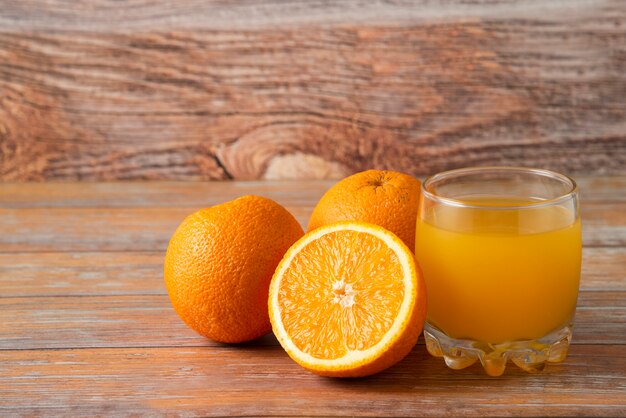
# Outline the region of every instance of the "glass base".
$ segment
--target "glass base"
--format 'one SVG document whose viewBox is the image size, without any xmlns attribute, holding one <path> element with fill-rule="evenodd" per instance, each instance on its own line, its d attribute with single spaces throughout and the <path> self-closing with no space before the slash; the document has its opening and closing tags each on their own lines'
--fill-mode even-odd
<svg viewBox="0 0 626 418">
<path fill-rule="evenodd" d="M 542 371 L 548 362 L 555 363 L 564 361 L 567 355 L 568 350 L 572 335 L 572 326 L 568 325 L 545 336 L 536 340 L 513 341 L 500 344 L 492 344 L 470 340 L 455 339 L 448 336 L 433 325 L 426 323 L 424 329 L 424 335 L 427 349 L 430 354 L 436 357 L 443 357 L 447 366 L 456 370 L 465 368 L 480 360 L 486 373 L 491 376 L 498 376 L 502 375 L 509 359 L 524 371 L 535 373 Z"/>
</svg>

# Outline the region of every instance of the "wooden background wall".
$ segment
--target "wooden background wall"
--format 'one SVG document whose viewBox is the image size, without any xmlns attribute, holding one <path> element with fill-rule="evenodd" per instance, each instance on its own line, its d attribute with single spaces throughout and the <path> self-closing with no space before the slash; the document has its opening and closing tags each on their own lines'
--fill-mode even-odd
<svg viewBox="0 0 626 418">
<path fill-rule="evenodd" d="M 336 177 L 371 167 L 395 169 L 419 175 L 459 166 L 495 164 L 532 165 L 575 173 L 626 173 L 626 0 L 470 0 L 414 1 L 322 0 L 152 1 L 0 0 L 0 181 L 167 179 L 185 180 Z"/>
</svg>

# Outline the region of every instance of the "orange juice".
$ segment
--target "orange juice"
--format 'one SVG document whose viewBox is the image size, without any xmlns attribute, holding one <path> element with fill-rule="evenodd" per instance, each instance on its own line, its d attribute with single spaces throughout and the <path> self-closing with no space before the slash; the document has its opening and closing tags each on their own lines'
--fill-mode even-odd
<svg viewBox="0 0 626 418">
<path fill-rule="evenodd" d="M 537 201 L 480 196 L 462 202 L 473 206 L 461 209 L 453 206 L 437 205 L 429 208 L 417 219 L 416 240 L 416 257 L 426 279 L 428 298 L 428 322 L 451 337 L 497 344 L 509 341 L 537 339 L 559 328 L 571 323 L 576 305 L 579 283 L 581 259 L 581 223 L 574 212 L 557 205 L 536 205 Z M 525 207 L 516 209 L 505 206 Z"/>
</svg>

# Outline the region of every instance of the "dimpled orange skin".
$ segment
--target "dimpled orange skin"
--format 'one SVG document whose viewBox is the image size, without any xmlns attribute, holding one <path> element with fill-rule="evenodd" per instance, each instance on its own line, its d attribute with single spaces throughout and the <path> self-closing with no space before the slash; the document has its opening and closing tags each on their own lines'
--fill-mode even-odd
<svg viewBox="0 0 626 418">
<path fill-rule="evenodd" d="M 176 312 L 187 325 L 200 334 L 213 340 L 228 343 L 237 343 L 252 340 L 268 333 L 271 329 L 267 307 L 269 284 L 275 269 L 287 249 L 304 234 L 299 222 L 283 207 L 270 199 L 249 195 L 238 199 L 195 212 L 182 222 L 170 240 L 164 263 L 164 277 L 170 300 Z"/>
<path fill-rule="evenodd" d="M 414 252 L 415 248 L 415 239 L 416 221 L 421 182 L 412 176 L 394 171 L 374 170 L 368 170 L 347 177 L 335 184 L 325 193 L 316 206 L 310 219 L 307 231 L 311 231 L 321 226 L 340 221 L 357 220 L 376 224 L 394 233 Z"/>
</svg>

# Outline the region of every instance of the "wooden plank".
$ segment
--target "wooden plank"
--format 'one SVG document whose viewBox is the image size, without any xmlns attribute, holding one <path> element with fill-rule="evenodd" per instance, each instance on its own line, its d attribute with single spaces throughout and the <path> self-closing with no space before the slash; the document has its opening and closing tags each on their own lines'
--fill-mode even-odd
<svg viewBox="0 0 626 418">
<path fill-rule="evenodd" d="M 162 275 L 164 253 L 160 252 L 80 252 L 24 253 L 0 253 L 0 297 L 79 296 L 136 295 L 165 294 Z M 581 279 L 581 291 L 626 291 L 626 247 L 596 247 L 584 248 Z"/>
<path fill-rule="evenodd" d="M 0 323 L 0 350 L 103 347 L 113 347 L 204 346 L 217 344 L 197 335 L 185 326 L 173 311 L 167 295 L 135 295 L 123 296 L 118 295 L 109 297 L 99 296 L 71 297 L 0 298 L 0 309 L 8 320 Z M 575 344 L 626 344 L 626 292 L 583 292 L 580 296 L 575 322 Z M 276 345 L 274 339 L 268 337 L 261 341 L 265 344 Z M 610 318 L 606 317 L 610 309 Z"/>
<path fill-rule="evenodd" d="M 550 365 L 539 375 L 525 374 L 511 365 L 504 376 L 497 379 L 487 377 L 477 365 L 459 372 L 446 368 L 441 360 L 429 356 L 423 346 L 419 346 L 397 365 L 380 374 L 364 379 L 340 380 L 320 377 L 302 370 L 278 347 L 259 347 L 183 348 L 51 350 L 39 351 L 24 350 L 3 352 L 3 362 L 0 368 L 0 410 L 9 415 L 59 415 L 88 416 L 99 415 L 162 414 L 214 416 L 334 416 L 346 414 L 354 416 L 555 416 L 623 416 L 626 409 L 626 380 L 622 372 L 626 367 L 626 356 L 622 346 L 575 345 L 562 365 Z"/>
<path fill-rule="evenodd" d="M 2 290 L 0 297 L 72 296 L 139 295 L 166 294 L 163 279 L 163 268 L 164 252 L 52 252 L 50 253 L 0 253 L 0 286 Z"/>
<path fill-rule="evenodd" d="M 243 195 L 254 194 L 270 198 L 284 205 L 314 206 L 327 189 L 331 187 L 334 181 L 314 180 L 304 181 L 225 181 L 203 182 L 160 182 L 88 183 L 0 183 L 0 208 L 72 207 L 91 208 L 138 207 L 207 207 L 237 198 Z M 626 186 L 626 176 L 615 177 L 615 181 L 608 181 L 596 190 L 612 190 L 616 187 L 621 187 L 622 180 Z M 616 200 L 620 199 L 620 194 L 615 193 Z"/>
<path fill-rule="evenodd" d="M 99 6 L 69 7 L 61 0 L 40 3 L 32 0 L 3 2 L 0 41 L 0 181 L 49 180 L 185 179 L 334 178 L 368 168 L 391 168 L 415 174 L 427 174 L 458 166 L 497 164 L 540 166 L 570 173 L 626 173 L 626 108 L 622 100 L 626 91 L 626 8 L 620 0 L 528 2 L 497 1 L 397 2 L 364 2 L 351 0 L 342 5 L 327 1 L 215 3 L 204 5 L 188 0 L 175 7 L 144 1 L 124 9 L 112 0 L 98 2 Z"/>
<path fill-rule="evenodd" d="M 0 209 L 0 252 L 16 252 L 57 251 L 61 249 L 65 251 L 164 251 L 177 226 L 189 215 L 202 207 L 167 207 L 163 208 L 113 208 L 105 209 L 89 208 L 85 209 L 69 208 Z M 312 208 L 306 207 L 288 206 L 287 208 L 304 226 L 308 221 Z"/>
<path fill-rule="evenodd" d="M 605 245 L 622 246 L 626 245 L 626 203 L 598 203 L 588 202 L 581 204 L 581 217 L 583 224 L 583 246 Z"/>
<path fill-rule="evenodd" d="M 626 248 L 622 247 L 606 248 L 598 247 L 596 248 L 583 248 L 583 256 L 581 278 L 581 290 L 586 291 L 623 291 L 626 283 Z"/>
<path fill-rule="evenodd" d="M 8 298 L 0 299 L 0 304 L 4 319 L 0 324 L 0 350 L 13 349 L 35 349 L 103 347 L 202 346 L 215 344 L 196 334 L 186 326 L 175 314 L 166 295 L 150 296 L 79 297 L 69 298 L 60 297 L 44 298 Z"/>
<path fill-rule="evenodd" d="M 575 179 L 579 187 L 581 200 L 583 203 L 589 201 L 622 201 L 626 200 L 626 176 L 577 176 Z"/>
<path fill-rule="evenodd" d="M 300 181 L 195 182 L 150 182 L 149 186 L 141 182 L 109 183 L 67 183 L 60 185 L 53 183 L 0 183 L 0 208 L 69 207 L 162 207 L 167 206 L 186 207 L 205 207 L 224 202 L 246 194 L 257 194 L 273 199 L 284 205 L 315 205 L 321 196 L 334 184 L 333 180 L 304 180 Z M 626 176 L 576 176 L 583 204 L 587 202 L 626 202 Z"/>
<path fill-rule="evenodd" d="M 185 217 L 201 207 L 194 207 L 96 208 L 34 208 L 12 209 L 0 208 L 0 252 L 67 251 L 164 251 L 172 234 Z M 583 228 L 583 242 L 585 246 L 626 246 L 626 202 L 605 203 L 601 202 L 588 202 L 582 206 Z M 286 205 L 287 208 L 305 228 L 312 211 L 312 206 L 298 206 Z"/>
<path fill-rule="evenodd" d="M 226 198 L 242 183 L 201 188 L 201 197 L 192 185 L 186 185 L 177 205 L 151 203 L 160 199 L 176 200 L 177 186 L 163 188 L 144 185 L 98 187 L 71 185 L 61 194 L 54 192 L 65 187 L 52 185 L 48 196 L 18 199 L 0 194 L 0 248 L 19 243 L 21 251 L 0 253 L 0 415 L 86 416 L 103 415 L 160 415 L 245 416 L 292 415 L 417 416 L 464 415 L 468 416 L 551 415 L 624 416 L 626 409 L 626 303 L 625 244 L 624 198 L 611 199 L 605 191 L 613 185 L 618 195 L 621 186 L 611 183 L 588 186 L 598 192 L 596 199 L 584 199 L 585 243 L 619 246 L 585 247 L 579 307 L 576 314 L 573 345 L 566 363 L 550 366 L 540 375 L 528 375 L 511 365 L 504 376 L 495 380 L 484 375 L 478 364 L 464 371 L 449 371 L 440 359 L 430 358 L 421 342 L 401 364 L 371 378 L 343 381 L 321 378 L 304 371 L 286 356 L 272 335 L 244 345 L 218 345 L 195 334 L 176 317 L 165 294 L 161 268 L 164 246 L 170 233 L 165 228 L 207 200 Z M 299 190 L 275 185 L 267 189 L 296 212 L 302 222 L 306 221 L 316 189 Z M 110 201 L 108 208 L 98 208 L 96 203 Z M 147 252 L 136 250 L 160 243 Z M 138 195 L 124 199 L 128 191 Z M 105 249 L 88 252 L 89 247 Z"/>
<path fill-rule="evenodd" d="M 196 2 L 192 0 L 180 0 L 174 3 L 161 3 L 147 0 L 135 1 L 130 8 L 122 6 L 114 0 L 101 0 L 93 4 L 76 3 L 69 7 L 60 0 L 4 0 L 0 26 L 9 30 L 35 29 L 40 30 L 61 30 L 106 32 L 124 30 L 142 30 L 155 28 L 172 29 L 183 27 L 195 29 L 203 28 L 232 30 L 239 29 L 286 27 L 328 24 L 399 22 L 443 22 L 467 19 L 505 20 L 514 17 L 521 19 L 536 19 L 561 13 L 563 19 L 573 19 L 581 15 L 612 16 L 620 7 L 619 1 L 579 0 L 573 3 L 569 0 L 552 0 L 548 2 L 537 0 L 450 0 L 434 3 L 424 0 L 387 2 L 376 0 L 363 3 L 356 0 L 337 2 L 326 0 L 311 2 L 300 0 L 289 1 L 271 0 L 256 2 L 241 0 L 232 0 L 228 2 Z"/>
</svg>

